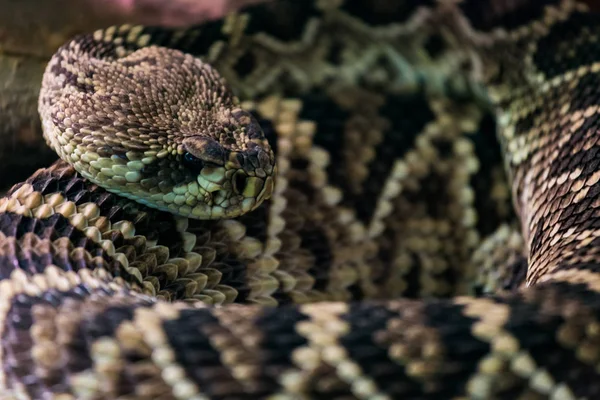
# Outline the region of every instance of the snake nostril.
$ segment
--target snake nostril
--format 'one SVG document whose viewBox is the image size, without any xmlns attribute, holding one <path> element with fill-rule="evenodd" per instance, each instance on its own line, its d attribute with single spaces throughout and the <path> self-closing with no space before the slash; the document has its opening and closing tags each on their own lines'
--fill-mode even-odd
<svg viewBox="0 0 600 400">
<path fill-rule="evenodd" d="M 233 185 L 234 191 L 239 194 L 243 193 L 244 190 L 246 185 L 247 175 L 243 173 L 239 172 L 234 176 Z"/>
</svg>

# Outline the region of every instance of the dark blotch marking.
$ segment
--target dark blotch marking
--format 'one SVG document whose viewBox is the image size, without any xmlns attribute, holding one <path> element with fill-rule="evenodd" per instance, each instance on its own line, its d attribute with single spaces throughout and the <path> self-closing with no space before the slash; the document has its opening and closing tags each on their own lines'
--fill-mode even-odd
<svg viewBox="0 0 600 400">
<path fill-rule="evenodd" d="M 360 366 L 365 375 L 374 380 L 380 391 L 389 395 L 393 398 L 419 398 L 418 395 L 422 393 L 422 384 L 412 379 L 406 374 L 405 367 L 389 358 L 389 349 L 375 342 L 377 333 L 385 331 L 388 323 L 392 318 L 397 317 L 397 313 L 391 311 L 382 305 L 373 305 L 357 303 L 353 303 L 348 313 L 342 317 L 350 326 L 347 334 L 338 340 L 348 353 L 349 357 Z"/>
<path fill-rule="evenodd" d="M 309 275 L 315 278 L 314 289 L 324 291 L 327 287 L 330 278 L 329 274 L 332 266 L 333 258 L 328 238 L 324 231 L 317 226 L 307 226 L 298 232 L 301 239 L 301 247 L 309 250 L 314 257 L 314 261 L 311 267 L 308 271 Z"/>
<path fill-rule="evenodd" d="M 87 350 L 84 345 L 82 351 L 74 353 L 75 357 L 68 357 L 65 366 L 65 370 L 48 374 L 44 377 L 39 376 L 32 372 L 33 362 L 30 351 L 33 345 L 33 339 L 30 333 L 33 322 L 32 308 L 36 306 L 45 306 L 58 307 L 68 298 L 80 300 L 89 293 L 87 288 L 82 285 L 65 292 L 60 292 L 53 289 L 46 291 L 41 297 L 34 297 L 24 294 L 20 294 L 13 298 L 11 306 L 6 319 L 6 323 L 1 342 L 3 353 L 2 365 L 6 375 L 8 388 L 14 387 L 17 382 L 21 383 L 31 398 L 43 398 L 49 385 L 56 391 L 67 392 L 69 387 L 68 376 L 65 372 L 78 372 L 92 367 L 92 361 Z M 81 337 L 77 337 L 72 343 L 81 342 Z"/>
<path fill-rule="evenodd" d="M 338 40 L 333 40 L 330 46 L 327 54 L 327 58 L 326 58 L 328 62 L 334 65 L 338 65 L 342 64 L 343 60 L 343 54 L 344 44 Z"/>
<path fill-rule="evenodd" d="M 232 117 L 236 120 L 239 125 L 244 128 L 245 135 L 251 139 L 260 139 L 264 138 L 262 128 L 258 120 L 255 118 L 254 113 L 242 109 L 238 109 L 232 112 Z M 251 142 L 247 144 L 250 148 L 258 146 L 255 142 Z M 235 125 L 233 128 L 236 129 Z"/>
<path fill-rule="evenodd" d="M 253 71 L 257 64 L 256 56 L 252 51 L 248 51 L 242 56 L 236 62 L 233 67 L 234 70 L 240 78 L 243 78 L 250 74 Z"/>
<path fill-rule="evenodd" d="M 57 76 L 60 75 L 64 75 L 66 84 L 67 85 L 74 87 L 81 92 L 92 94 L 95 92 L 94 86 L 89 84 L 83 83 L 78 82 L 78 75 L 61 66 L 61 62 L 66 61 L 71 64 L 73 64 L 75 60 L 70 57 L 67 61 L 65 58 L 59 51 L 56 56 L 58 62 L 53 65 L 50 69 L 50 72 Z M 88 78 L 93 79 L 94 73 L 91 71 L 87 71 L 85 77 Z M 54 122 L 58 126 L 62 125 L 59 120 Z"/>
<path fill-rule="evenodd" d="M 600 273 L 600 263 L 587 262 L 583 263 L 580 262 L 578 263 L 573 262 L 573 258 L 579 256 L 587 255 L 589 248 L 579 248 L 581 249 L 576 249 L 574 254 L 570 257 L 566 257 L 553 271 L 554 272 L 571 270 L 582 271 L 589 271 L 595 273 Z M 600 239 L 595 239 L 589 246 L 597 249 L 600 245 Z"/>
<path fill-rule="evenodd" d="M 180 41 L 171 46 L 174 48 L 189 53 L 196 56 L 199 56 L 208 54 L 210 49 L 218 42 L 223 42 L 227 43 L 229 39 L 229 35 L 223 32 L 223 28 L 225 24 L 224 20 L 220 20 L 208 21 L 204 22 L 201 26 L 196 28 L 195 30 L 199 31 L 197 35 L 184 35 Z"/>
<path fill-rule="evenodd" d="M 441 55 L 445 49 L 445 41 L 443 37 L 439 34 L 433 34 L 428 37 L 424 44 L 424 47 L 431 58 L 435 58 Z"/>
<path fill-rule="evenodd" d="M 269 218 L 270 202 L 267 201 L 262 203 L 256 210 L 244 214 L 239 217 L 239 221 L 246 227 L 246 235 L 256 238 L 262 243 L 265 243 L 267 238 L 268 218 Z"/>
<path fill-rule="evenodd" d="M 285 42 L 300 40 L 307 24 L 310 19 L 320 16 L 320 12 L 316 7 L 315 2 L 309 1 L 284 0 L 265 4 L 256 7 L 251 10 L 251 17 L 246 30 L 247 34 L 264 33 Z"/>
<path fill-rule="evenodd" d="M 470 134 L 468 138 L 474 146 L 475 154 L 478 160 L 481 160 L 479 169 L 470 177 L 470 185 L 475 194 L 474 205 L 479 216 L 485 216 L 477 219 L 477 230 L 483 235 L 488 235 L 495 231 L 501 223 L 513 219 L 514 216 L 512 212 L 506 216 L 498 215 L 497 204 L 491 197 L 494 182 L 493 177 L 495 172 L 499 170 L 504 171 L 501 149 L 496 133 L 496 122 L 494 118 L 491 114 L 487 114 L 481 121 L 477 130 L 474 134 Z"/>
<path fill-rule="evenodd" d="M 537 44 L 537 49 L 532 60 L 549 80 L 570 70 L 576 69 L 582 65 L 589 65 L 600 60 L 600 40 L 588 40 L 591 33 L 597 37 L 600 32 L 598 24 L 598 13 L 575 13 L 565 21 L 556 23 L 552 28 L 549 34 L 543 37 Z M 583 39 L 587 39 L 580 44 L 574 45 Z M 590 33 L 582 33 L 588 29 Z"/>
<path fill-rule="evenodd" d="M 452 201 L 449 193 L 447 192 L 448 188 L 448 182 L 446 177 L 435 173 L 433 173 L 426 176 L 419 181 L 420 186 L 418 191 L 406 191 L 404 195 L 405 198 L 415 204 L 424 204 L 426 209 L 427 215 L 435 219 L 446 217 L 447 211 L 447 206 Z"/>
<path fill-rule="evenodd" d="M 481 341 L 472 335 L 471 330 L 476 319 L 467 317 L 463 314 L 464 306 L 452 304 L 444 300 L 427 302 L 421 314 L 425 325 L 435 329 L 444 347 L 444 364 L 439 374 L 435 394 L 440 398 L 451 398 L 465 396 L 465 384 L 476 370 L 481 359 L 490 352 L 490 344 Z"/>
<path fill-rule="evenodd" d="M 374 283 L 378 286 L 385 287 L 386 283 L 390 278 L 390 275 L 397 275 L 393 261 L 398 245 L 398 241 L 401 240 L 393 229 L 388 228 L 383 233 L 379 239 L 379 248 L 377 258 L 381 263 L 384 269 L 378 275 L 373 277 Z M 401 293 L 403 298 L 417 298 L 420 294 L 422 288 L 421 275 L 421 267 L 419 259 L 415 253 L 410 250 L 409 254 L 412 266 L 409 270 L 402 278 L 406 285 L 405 290 Z M 399 293 L 393 293 L 395 296 Z"/>
<path fill-rule="evenodd" d="M 250 399 L 259 393 L 244 393 L 244 387 L 233 378 L 230 371 L 221 361 L 221 351 L 213 346 L 210 339 L 226 329 L 220 327 L 220 321 L 211 314 L 209 310 L 182 310 L 178 319 L 163 321 L 163 328 L 167 336 L 170 345 L 174 351 L 177 363 L 183 367 L 188 378 L 198 384 L 204 394 L 215 400 L 223 400 L 231 398 Z M 227 385 L 223 385 L 222 381 L 227 381 Z"/>
<path fill-rule="evenodd" d="M 265 366 L 265 384 L 269 387 L 280 387 L 276 380 L 283 370 L 293 366 L 292 355 L 295 350 L 300 347 L 308 344 L 307 340 L 302 336 L 297 333 L 297 324 L 302 321 L 307 321 L 308 317 L 300 312 L 295 306 L 285 306 L 277 308 L 265 308 L 259 317 L 254 321 L 254 325 L 261 334 L 260 347 L 261 359 Z"/>
<path fill-rule="evenodd" d="M 404 1 L 370 0 L 346 0 L 342 5 L 341 9 L 372 26 L 378 26 L 396 24 L 401 24 L 407 21 L 419 7 L 430 7 L 436 4 L 436 0 Z"/>
<path fill-rule="evenodd" d="M 33 233 L 41 239 L 55 240 L 62 237 L 68 237 L 74 248 L 83 248 L 93 257 L 100 257 L 106 262 L 102 265 L 116 276 L 121 276 L 128 281 L 136 280 L 126 271 L 122 268 L 120 263 L 112 258 L 98 245 L 69 223 L 68 219 L 60 214 L 54 214 L 48 218 L 44 219 L 33 218 L 11 213 L 1 213 L 0 218 L 0 231 L 6 235 L 21 239 L 27 233 Z M 14 269 L 20 269 L 29 273 L 42 273 L 47 265 L 53 264 L 66 271 L 78 271 L 82 269 L 94 269 L 98 267 L 94 262 L 88 264 L 84 258 L 77 257 L 67 249 L 51 249 L 51 253 L 39 254 L 41 253 L 33 251 L 25 253 L 20 248 L 16 248 L 17 253 L 12 255 L 7 253 L 0 255 L 0 279 L 7 279 Z"/>
<path fill-rule="evenodd" d="M 480 31 L 489 32 L 498 28 L 503 28 L 511 31 L 528 24 L 535 20 L 539 20 L 543 15 L 544 8 L 549 5 L 557 5 L 561 0 L 537 0 L 533 2 L 521 0 L 510 1 L 502 0 L 483 1 L 477 0 L 467 0 L 460 3 L 460 8 L 474 28 Z"/>
<path fill-rule="evenodd" d="M 341 188 L 345 192 L 351 192 L 347 182 L 348 178 L 345 169 L 346 164 L 343 151 L 346 146 L 345 141 L 345 125 L 350 116 L 349 112 L 344 110 L 328 97 L 316 93 L 312 93 L 302 97 L 302 108 L 297 119 L 302 120 L 307 120 L 316 122 L 316 131 L 313 138 L 313 142 L 316 146 L 320 146 L 329 152 L 330 162 L 326 170 L 329 178 L 329 183 Z M 307 160 L 298 160 L 293 162 L 305 164 L 296 166 L 298 169 L 305 170 L 308 165 Z"/>
<path fill-rule="evenodd" d="M 356 209 L 358 218 L 364 222 L 370 221 L 385 182 L 389 175 L 395 161 L 402 158 L 409 149 L 413 148 L 416 139 L 426 124 L 434 119 L 434 115 L 424 97 L 418 94 L 412 96 L 391 94 L 387 96 L 385 104 L 380 110 L 380 114 L 390 121 L 390 128 L 383 132 L 383 140 L 375 149 L 376 155 L 373 162 L 368 167 L 370 168 L 361 195 L 350 199 L 348 206 Z"/>
<path fill-rule="evenodd" d="M 311 183 L 307 180 L 304 174 L 308 167 L 309 163 L 306 159 L 302 158 L 292 158 L 290 164 L 291 169 L 304 173 L 301 179 L 298 175 L 289 178 L 289 182 L 288 183 L 289 187 L 305 196 L 308 200 L 309 203 L 314 200 L 314 197 L 316 193 L 315 189 Z"/>
<path fill-rule="evenodd" d="M 5 325 L 1 343 L 3 352 L 2 366 L 6 377 L 6 384 L 8 388 L 18 386 L 21 381 L 25 390 L 33 398 L 41 398 L 44 388 L 44 380 L 31 372 L 33 368 L 34 362 L 30 354 L 31 349 L 33 346 L 33 340 L 29 331 L 33 323 L 33 317 L 31 311 L 32 307 L 44 302 L 39 299 L 28 296 L 24 294 L 20 294 L 13 298 L 11 306 L 6 316 Z M 57 380 L 59 385 L 62 382 L 54 377 L 50 377 Z"/>
<path fill-rule="evenodd" d="M 535 108 L 532 112 L 528 113 L 525 118 L 520 119 L 515 125 L 515 135 L 525 134 L 530 130 L 536 126 L 539 119 L 542 114 L 542 108 Z"/>
<path fill-rule="evenodd" d="M 79 348 L 72 348 L 72 354 L 89 354 L 93 342 L 102 338 L 114 338 L 117 329 L 124 321 L 132 321 L 134 317 L 134 312 L 138 305 L 129 305 L 127 306 L 110 306 L 91 316 L 85 316 L 81 324 L 78 328 L 75 337 L 81 337 L 83 340 L 79 342 Z M 132 381 L 124 370 L 117 380 L 117 393 L 133 393 L 138 382 Z M 123 355 L 125 359 L 130 361 L 141 358 L 140 356 L 125 352 Z"/>
<path fill-rule="evenodd" d="M 85 323 L 81 328 L 81 333 L 89 342 L 89 344 L 98 339 L 105 337 L 113 337 L 118 327 L 122 322 L 133 320 L 135 307 L 130 306 L 109 306 L 109 307 L 94 315 L 85 319 Z"/>
<path fill-rule="evenodd" d="M 538 365 L 542 365 L 557 382 L 563 382 L 572 389 L 576 397 L 582 397 L 597 398 L 600 394 L 600 384 L 597 380 L 597 374 L 594 367 L 579 360 L 574 349 L 562 347 L 557 341 L 555 333 L 566 320 L 560 315 L 560 310 L 555 310 L 549 315 L 549 307 L 542 305 L 548 302 L 559 304 L 576 301 L 584 307 L 596 310 L 600 309 L 600 296 L 597 292 L 589 291 L 585 285 L 573 285 L 565 283 L 539 284 L 534 302 L 525 303 L 517 297 L 507 302 L 511 307 L 511 313 L 505 326 L 506 330 L 518 338 L 521 349 L 527 349 Z M 577 317 L 579 324 L 585 324 L 591 322 Z M 582 330 L 585 325 L 578 327 Z"/>
</svg>

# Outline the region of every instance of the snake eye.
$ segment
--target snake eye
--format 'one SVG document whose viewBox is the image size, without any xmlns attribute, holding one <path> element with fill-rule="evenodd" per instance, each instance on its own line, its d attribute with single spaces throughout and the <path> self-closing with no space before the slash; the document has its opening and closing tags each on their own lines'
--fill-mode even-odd
<svg viewBox="0 0 600 400">
<path fill-rule="evenodd" d="M 194 173 L 199 174 L 205 164 L 202 160 L 194 156 L 190 153 L 186 152 L 183 157 L 183 164 Z"/>
</svg>

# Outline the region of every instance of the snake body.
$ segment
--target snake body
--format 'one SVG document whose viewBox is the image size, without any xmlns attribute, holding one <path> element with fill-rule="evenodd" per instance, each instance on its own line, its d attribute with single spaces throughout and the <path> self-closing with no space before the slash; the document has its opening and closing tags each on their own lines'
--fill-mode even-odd
<svg viewBox="0 0 600 400">
<path fill-rule="evenodd" d="M 48 65 L 40 98 L 40 112 L 47 142 L 64 158 L 13 187 L 0 202 L 0 388 L 3 398 L 66 399 L 501 399 L 591 399 L 600 398 L 600 276 L 598 270 L 598 199 L 600 175 L 596 141 L 598 118 L 597 92 L 600 26 L 592 5 L 570 1 L 330 1 L 281 1 L 255 7 L 187 31 L 125 26 L 83 35 L 62 47 Z M 476 92 L 481 83 L 492 107 L 484 108 Z"/>
</svg>

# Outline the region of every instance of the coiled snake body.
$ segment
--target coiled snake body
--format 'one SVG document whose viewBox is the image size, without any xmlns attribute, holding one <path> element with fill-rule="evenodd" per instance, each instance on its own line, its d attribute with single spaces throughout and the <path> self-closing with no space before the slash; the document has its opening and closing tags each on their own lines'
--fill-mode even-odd
<svg viewBox="0 0 600 400">
<path fill-rule="evenodd" d="M 39 105 L 46 139 L 63 159 L 12 188 L 0 202 L 0 388 L 3 398 L 68 399 L 425 399 L 559 399 L 600 398 L 600 276 L 598 271 L 600 170 L 597 144 L 600 23 L 591 5 L 570 1 L 324 1 L 276 1 L 185 31 L 123 26 L 83 35 L 62 47 L 48 64 Z M 478 85 L 483 84 L 492 107 L 482 106 Z"/>
</svg>

